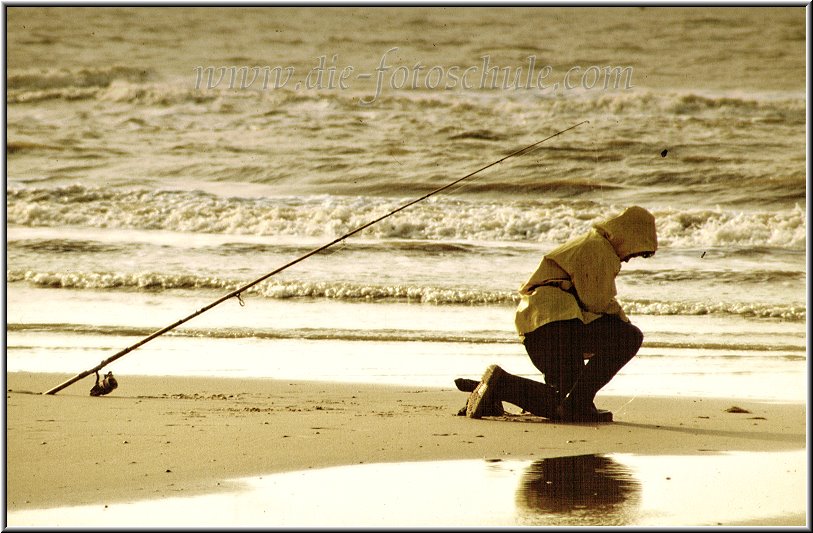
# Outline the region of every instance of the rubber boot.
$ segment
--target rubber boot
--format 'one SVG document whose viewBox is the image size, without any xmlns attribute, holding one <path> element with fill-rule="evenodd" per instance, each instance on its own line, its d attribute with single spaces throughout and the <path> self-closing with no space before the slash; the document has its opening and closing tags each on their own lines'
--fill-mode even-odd
<svg viewBox="0 0 813 533">
<path fill-rule="evenodd" d="M 556 415 L 557 420 L 574 422 L 591 421 L 599 422 L 612 421 L 612 414 L 608 411 L 597 410 L 593 402 L 597 392 L 611 381 L 614 376 L 633 358 L 634 354 L 626 358 L 613 358 L 606 355 L 600 359 L 590 359 L 557 410 Z"/>
<path fill-rule="evenodd" d="M 542 383 L 516 376 L 506 372 L 497 365 L 492 365 L 487 368 L 480 383 L 470 396 L 466 415 L 471 418 L 481 418 L 483 414 L 494 401 L 507 401 L 535 415 L 550 418 L 555 417 L 556 409 L 560 402 L 560 397 L 554 388 Z"/>
<path fill-rule="evenodd" d="M 505 414 L 502 403 L 499 399 L 495 398 L 492 401 L 490 406 L 486 406 L 484 410 L 481 411 L 481 416 L 502 416 Z M 481 382 L 464 378 L 456 378 L 454 381 L 457 388 L 461 391 L 470 393 L 474 391 Z M 466 416 L 468 409 L 468 398 L 467 403 L 457 413 L 458 416 Z"/>
</svg>

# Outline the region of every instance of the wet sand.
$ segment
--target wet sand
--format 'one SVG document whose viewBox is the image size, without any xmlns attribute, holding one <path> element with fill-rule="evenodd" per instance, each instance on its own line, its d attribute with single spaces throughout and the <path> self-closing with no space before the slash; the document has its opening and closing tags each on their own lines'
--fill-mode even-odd
<svg viewBox="0 0 813 533">
<path fill-rule="evenodd" d="M 616 422 L 605 426 L 558 424 L 514 411 L 503 417 L 473 420 L 455 415 L 467 397 L 450 386 L 446 389 L 270 380 L 121 376 L 119 388 L 107 397 L 90 397 L 91 377 L 53 396 L 39 395 L 70 376 L 58 374 L 8 373 L 7 380 L 7 511 L 200 494 L 225 490 L 226 479 L 332 466 L 389 462 L 492 458 L 531 459 L 587 454 L 626 453 L 654 455 L 707 454 L 729 451 L 772 451 L 804 449 L 806 438 L 806 405 L 722 399 L 598 396 L 597 405 L 614 411 Z M 804 515 L 772 518 L 770 524 L 805 525 Z M 733 405 L 749 412 L 727 412 Z"/>
</svg>

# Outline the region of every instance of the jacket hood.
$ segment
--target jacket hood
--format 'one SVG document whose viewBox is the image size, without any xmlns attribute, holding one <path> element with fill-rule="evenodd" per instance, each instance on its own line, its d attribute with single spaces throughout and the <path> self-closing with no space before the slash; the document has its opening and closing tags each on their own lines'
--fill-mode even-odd
<svg viewBox="0 0 813 533">
<path fill-rule="evenodd" d="M 653 253 L 657 250 L 657 236 L 654 216 L 644 208 L 634 206 L 628 208 L 619 215 L 602 222 L 594 224 L 594 228 L 610 242 L 619 258 L 623 260 L 631 255 L 648 252 Z"/>
</svg>

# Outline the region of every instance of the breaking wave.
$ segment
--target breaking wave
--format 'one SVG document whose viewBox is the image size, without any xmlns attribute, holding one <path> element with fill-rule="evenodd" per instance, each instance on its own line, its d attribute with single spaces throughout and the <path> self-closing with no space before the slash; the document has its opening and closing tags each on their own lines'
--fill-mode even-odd
<svg viewBox="0 0 813 533">
<path fill-rule="evenodd" d="M 603 113 L 620 114 L 653 113 L 696 117 L 708 112 L 724 117 L 753 118 L 767 121 L 804 122 L 805 101 L 803 95 L 791 95 L 772 97 L 692 91 L 655 92 L 643 89 L 632 91 L 608 91 L 597 96 L 588 91 L 571 91 L 566 94 L 542 93 L 536 90 L 501 91 L 497 94 L 487 90 L 472 93 L 465 104 L 461 104 L 459 98 L 449 98 L 448 90 L 424 90 L 387 91 L 378 98 L 380 104 L 398 109 L 422 108 L 458 108 L 462 105 L 470 109 L 511 111 L 528 106 L 530 101 L 541 101 L 549 112 L 556 116 Z M 182 83 L 159 79 L 155 70 L 148 67 L 115 64 L 105 66 L 68 69 L 29 69 L 10 72 L 7 78 L 7 103 L 27 103 L 53 99 L 93 99 L 154 105 L 180 104 L 217 99 L 239 100 L 245 98 L 273 101 L 282 107 L 308 102 L 333 106 L 358 108 L 360 98 L 369 99 L 365 91 L 358 93 L 351 91 L 299 91 L 293 85 L 262 89 L 259 83 L 238 91 L 225 82 L 216 86 L 190 86 L 188 78 Z M 450 135 L 450 139 L 492 141 L 505 139 L 505 135 L 484 129 L 474 129 Z"/>
<path fill-rule="evenodd" d="M 508 291 L 424 286 L 363 284 L 347 282 L 271 281 L 261 283 L 246 291 L 245 295 L 255 295 L 272 299 L 306 298 L 374 302 L 393 302 L 398 301 L 434 305 L 497 305 L 514 306 L 520 299 L 515 291 Z M 157 291 L 180 290 L 206 290 L 230 292 L 245 284 L 246 280 L 225 279 L 212 276 L 176 275 L 155 273 L 77 272 L 41 272 L 8 270 L 6 275 L 9 283 L 24 282 L 36 287 L 49 288 L 104 290 L 146 290 Z M 621 305 L 630 314 L 653 315 L 724 315 L 757 318 L 770 318 L 796 322 L 805 322 L 807 308 L 803 305 L 726 301 L 627 300 L 619 298 Z"/>
<path fill-rule="evenodd" d="M 126 190 L 77 185 L 52 188 L 12 188 L 7 191 L 7 224 L 33 227 L 87 227 L 266 236 L 338 237 L 401 205 L 397 199 L 374 197 L 326 196 L 259 198 L 222 197 L 199 191 L 148 190 L 140 189 Z M 364 231 L 364 236 L 381 239 L 468 240 L 523 242 L 561 242 L 588 230 L 593 224 L 617 213 L 621 208 L 584 201 L 485 201 L 474 202 L 448 197 L 437 197 L 385 220 Z M 765 211 L 744 211 L 732 209 L 688 209 L 654 208 L 661 245 L 681 248 L 730 246 L 773 247 L 785 249 L 804 249 L 806 245 L 806 212 L 798 203 L 794 208 Z"/>
<path fill-rule="evenodd" d="M 77 100 L 97 97 L 104 94 L 105 89 L 117 83 L 127 83 L 142 84 L 153 78 L 153 73 L 149 69 L 120 65 L 113 65 L 104 67 L 85 67 L 77 69 L 49 69 L 21 71 L 10 73 L 7 78 L 7 103 L 30 103 L 53 99 Z"/>
</svg>

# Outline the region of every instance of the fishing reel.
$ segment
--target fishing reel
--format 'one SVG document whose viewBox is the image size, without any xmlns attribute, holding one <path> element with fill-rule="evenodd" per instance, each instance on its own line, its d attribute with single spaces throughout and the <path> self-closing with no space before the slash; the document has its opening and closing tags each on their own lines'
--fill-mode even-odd
<svg viewBox="0 0 813 533">
<path fill-rule="evenodd" d="M 112 372 L 108 372 L 100 381 L 100 376 L 98 371 L 95 371 L 96 379 L 95 384 L 90 391 L 90 396 L 102 396 L 108 394 L 118 387 L 118 383 Z"/>
</svg>

